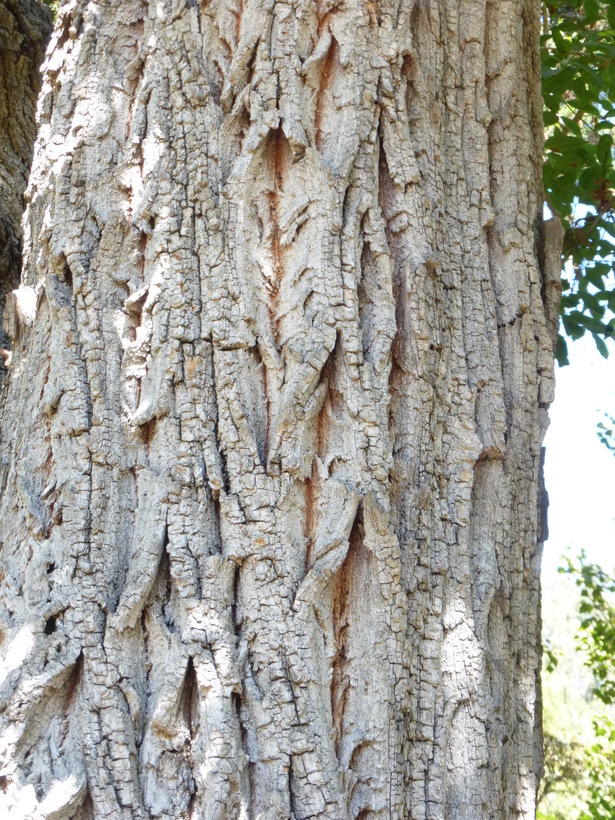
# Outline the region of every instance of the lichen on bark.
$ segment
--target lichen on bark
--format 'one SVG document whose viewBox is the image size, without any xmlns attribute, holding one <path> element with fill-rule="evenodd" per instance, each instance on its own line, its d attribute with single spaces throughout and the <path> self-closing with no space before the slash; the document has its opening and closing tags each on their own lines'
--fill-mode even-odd
<svg viewBox="0 0 615 820">
<path fill-rule="evenodd" d="M 44 68 L 39 133 L 29 187 L 22 280 L 6 312 L 15 350 L 2 428 L 0 621 L 4 669 L 0 731 L 5 804 L 25 816 L 64 818 L 484 818 L 533 817 L 540 765 L 538 708 L 541 443 L 553 386 L 553 360 L 536 239 L 542 216 L 538 9 L 531 0 L 346 1 L 69 0 L 61 7 Z"/>
</svg>

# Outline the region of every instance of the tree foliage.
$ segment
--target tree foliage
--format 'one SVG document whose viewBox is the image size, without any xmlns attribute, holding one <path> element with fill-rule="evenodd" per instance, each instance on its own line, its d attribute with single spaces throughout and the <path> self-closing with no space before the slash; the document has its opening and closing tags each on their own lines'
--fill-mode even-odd
<svg viewBox="0 0 615 820">
<path fill-rule="evenodd" d="M 614 815 L 615 799 L 615 723 L 606 716 L 594 721 L 594 729 L 596 736 L 596 741 L 587 751 L 587 769 L 589 777 L 589 795 L 587 811 L 582 814 L 579 820 L 612 820 Z"/>
<path fill-rule="evenodd" d="M 576 741 L 569 742 L 549 732 L 544 732 L 544 747 L 543 752 L 545 773 L 542 779 L 538 796 L 538 807 L 542 804 L 543 800 L 550 794 L 568 789 L 573 784 L 577 784 L 583 781 L 585 774 L 585 751 L 580 743 Z"/>
<path fill-rule="evenodd" d="M 613 124 L 615 120 L 615 4 L 610 0 L 573 0 L 573 2 L 547 3 L 543 5 L 542 75 L 546 132 L 544 182 L 549 208 L 561 218 L 566 230 L 562 260 L 571 262 L 564 277 L 561 311 L 564 334 L 573 341 L 590 331 L 602 356 L 608 354 L 606 340 L 615 337 L 615 289 L 613 285 L 613 270 L 615 207 L 615 180 L 613 138 Z M 565 337 L 561 336 L 557 352 L 559 364 L 568 363 Z"/>
<path fill-rule="evenodd" d="M 615 116 L 615 4 L 610 0 L 577 0 L 543 4 L 542 68 L 545 124 L 546 128 L 544 183 L 548 207 L 564 222 L 562 328 L 557 353 L 559 364 L 568 363 L 566 339 L 576 340 L 589 331 L 602 355 L 608 355 L 607 340 L 615 337 L 615 293 L 613 267 L 615 252 L 615 173 L 613 139 Z M 595 742 L 584 750 L 546 733 L 545 738 L 545 778 L 542 795 L 580 783 L 578 764 L 584 762 L 587 785 L 585 819 L 612 818 L 615 801 L 615 725 L 605 716 L 594 720 Z M 581 622 L 578 645 L 596 679 L 595 697 L 607 707 L 615 703 L 615 611 L 612 606 L 615 583 L 598 565 L 587 562 L 583 554 L 576 563 L 568 560 L 565 571 L 573 575 L 581 592 Z M 599 425 L 599 437 L 609 449 L 615 450 L 611 418 Z M 554 655 L 548 651 L 549 669 L 553 669 Z"/>
<path fill-rule="evenodd" d="M 594 691 L 595 696 L 606 705 L 615 704 L 615 659 L 613 650 L 615 646 L 615 579 L 606 573 L 602 567 L 586 560 L 585 552 L 582 552 L 577 562 L 567 558 L 563 571 L 573 575 L 581 595 L 580 611 L 582 618 L 579 631 L 578 644 L 587 657 L 586 663 L 591 668 L 598 683 Z"/>
<path fill-rule="evenodd" d="M 546 133 L 544 175 L 546 198 L 550 210 L 561 218 L 565 228 L 563 287 L 561 307 L 562 329 L 557 352 L 559 364 L 568 364 L 566 338 L 576 340 L 589 331 L 602 355 L 608 356 L 607 340 L 615 337 L 615 285 L 613 267 L 615 256 L 615 174 L 613 129 L 615 122 L 615 3 L 611 0 L 576 0 L 543 4 L 542 74 Z M 597 565 L 587 561 L 583 552 L 576 562 L 567 559 L 564 571 L 574 577 L 581 596 L 578 647 L 595 678 L 594 696 L 607 709 L 615 704 L 615 580 Z M 614 816 L 615 796 L 615 723 L 606 715 L 593 720 L 595 740 L 584 752 L 587 784 L 586 807 L 579 820 L 605 820 Z M 579 749 L 547 734 L 545 738 L 545 782 L 542 795 L 562 785 L 578 782 L 574 761 L 579 761 Z M 598 427 L 599 439 L 615 453 L 614 420 L 608 416 Z M 553 653 L 548 653 L 549 663 L 553 669 Z"/>
<path fill-rule="evenodd" d="M 606 708 L 615 705 L 615 579 L 597 565 L 587 561 L 583 551 L 577 561 L 567 559 L 562 571 L 573 576 L 581 594 L 580 614 L 582 618 L 578 633 L 578 648 L 584 655 L 586 665 L 592 670 L 596 683 L 593 694 Z M 595 741 L 586 751 L 586 766 L 588 786 L 587 809 L 578 820 L 612 820 L 615 803 L 615 722 L 606 714 L 593 720 Z"/>
</svg>

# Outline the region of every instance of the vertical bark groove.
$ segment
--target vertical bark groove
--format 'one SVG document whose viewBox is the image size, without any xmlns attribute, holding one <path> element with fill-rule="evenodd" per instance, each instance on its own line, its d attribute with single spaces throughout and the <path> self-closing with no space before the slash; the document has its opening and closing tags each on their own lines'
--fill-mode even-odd
<svg viewBox="0 0 615 820">
<path fill-rule="evenodd" d="M 35 135 L 35 119 L 36 101 L 41 83 L 39 71 L 51 27 L 49 10 L 36 0 L 5 0 L 0 6 L 0 347 L 3 351 L 0 358 L 0 401 L 6 374 L 6 365 L 10 360 L 10 340 L 2 322 L 6 294 L 19 284 L 22 239 L 21 220 L 24 207 L 23 197 L 26 186 Z"/>
<path fill-rule="evenodd" d="M 6 806 L 27 816 L 63 818 L 451 818 L 532 817 L 538 776 L 536 705 L 540 539 L 536 500 L 541 480 L 540 449 L 552 387 L 552 349 L 533 232 L 541 207 L 537 14 L 529 0 L 348 3 L 170 0 L 71 0 L 62 6 L 44 69 L 38 142 L 29 187 L 22 286 L 9 298 L 8 325 L 16 347 L 0 441 L 6 474 L 0 500 L 2 657 L 0 774 L 7 778 Z"/>
</svg>

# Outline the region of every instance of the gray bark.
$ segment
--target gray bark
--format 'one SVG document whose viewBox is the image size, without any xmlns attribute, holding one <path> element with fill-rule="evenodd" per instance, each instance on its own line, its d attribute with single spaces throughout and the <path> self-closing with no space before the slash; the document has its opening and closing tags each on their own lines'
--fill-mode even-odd
<svg viewBox="0 0 615 820">
<path fill-rule="evenodd" d="M 35 134 L 35 113 L 37 96 L 40 89 L 40 67 L 51 28 L 51 16 L 48 8 L 35 0 L 0 0 L 0 348 L 3 352 L 0 358 L 0 392 L 7 372 L 4 363 L 8 355 L 9 340 L 3 329 L 1 320 L 6 293 L 18 286 L 21 249 L 21 219 L 24 207 L 23 196 L 26 186 Z"/>
<path fill-rule="evenodd" d="M 44 69 L 39 135 L 28 193 L 22 282 L 5 311 L 15 350 L 2 424 L 1 569 L 2 675 L 0 729 L 4 804 L 18 817 L 85 818 L 532 818 L 540 766 L 539 670 L 540 666 L 539 571 L 544 528 L 540 450 L 553 388 L 553 294 L 541 270 L 542 203 L 538 4 L 528 0 L 400 0 L 274 3 L 267 0 L 69 0 L 62 8 Z"/>
</svg>

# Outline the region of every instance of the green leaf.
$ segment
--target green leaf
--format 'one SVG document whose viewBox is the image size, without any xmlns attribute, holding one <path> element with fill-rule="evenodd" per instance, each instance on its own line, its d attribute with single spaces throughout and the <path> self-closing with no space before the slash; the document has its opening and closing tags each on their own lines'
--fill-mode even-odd
<svg viewBox="0 0 615 820">
<path fill-rule="evenodd" d="M 596 335 L 595 334 L 594 339 L 597 348 L 600 354 L 605 358 L 609 358 L 609 351 L 603 339 Z"/>
<path fill-rule="evenodd" d="M 587 22 L 595 22 L 598 18 L 600 14 L 600 5 L 598 0 L 585 0 L 584 7 Z"/>
<path fill-rule="evenodd" d="M 566 341 L 561 334 L 558 337 L 555 354 L 556 359 L 559 366 L 561 367 L 569 365 L 568 349 Z"/>
<path fill-rule="evenodd" d="M 615 0 L 571 0 L 549 3 L 550 29 L 541 39 L 542 69 L 546 133 L 543 177 L 550 207 L 558 213 L 566 228 L 563 261 L 572 260 L 576 277 L 570 282 L 563 279 L 561 310 L 563 334 L 574 341 L 588 332 L 592 335 L 601 354 L 607 353 L 606 339 L 615 337 L 615 295 L 609 287 L 615 253 L 615 181 L 613 127 L 615 119 Z M 567 361 L 566 349 L 561 342 L 556 353 L 559 362 Z M 580 219 L 576 216 L 579 206 L 586 210 L 588 215 Z"/>
</svg>

